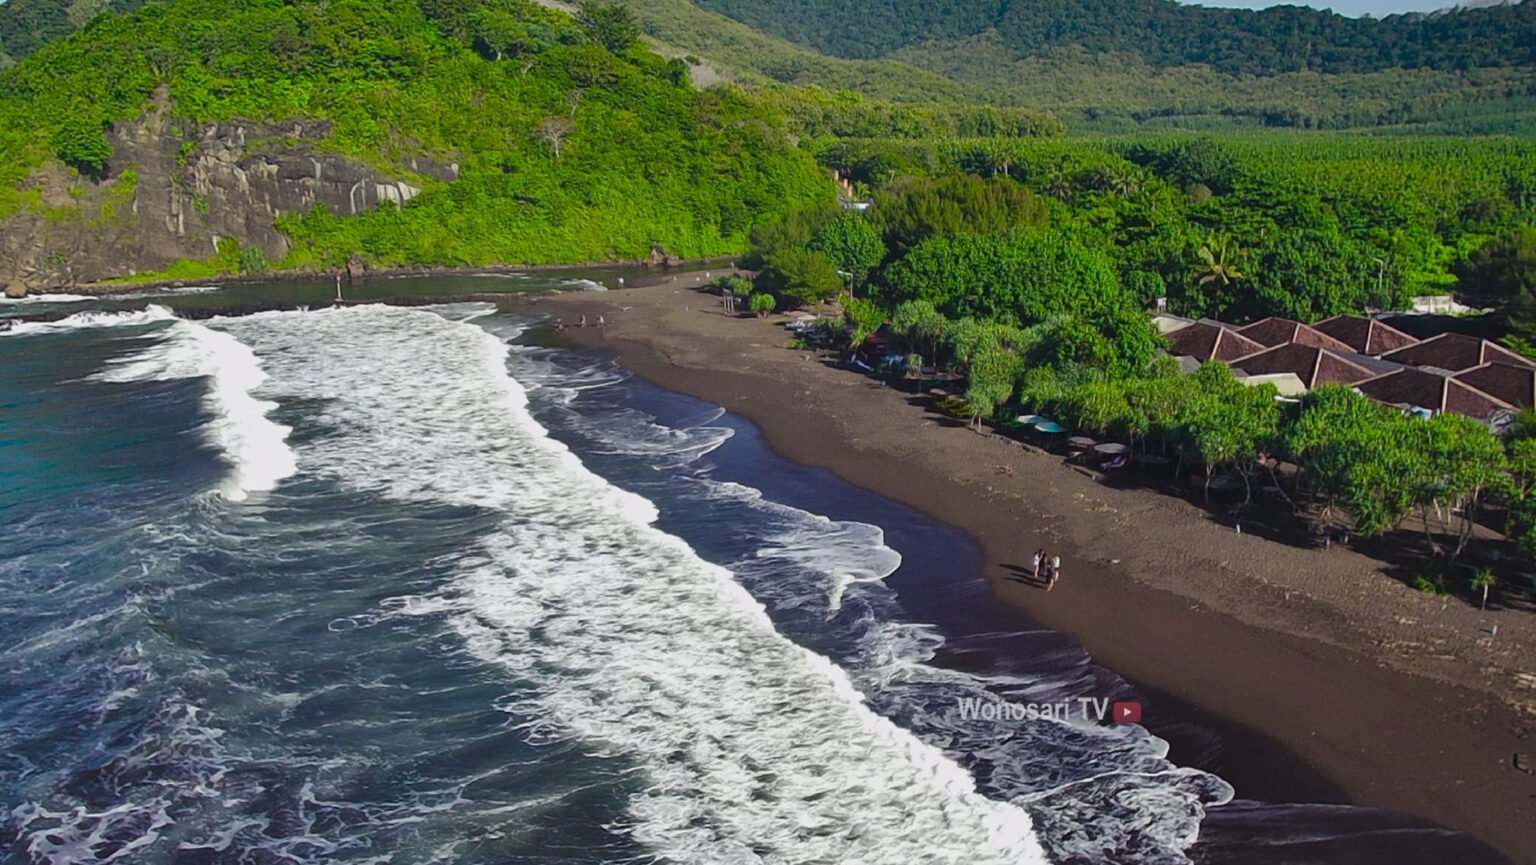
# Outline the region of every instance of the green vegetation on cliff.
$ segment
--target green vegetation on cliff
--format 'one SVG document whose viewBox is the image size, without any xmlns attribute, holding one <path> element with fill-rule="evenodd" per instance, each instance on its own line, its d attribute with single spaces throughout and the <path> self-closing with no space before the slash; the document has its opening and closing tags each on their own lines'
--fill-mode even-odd
<svg viewBox="0 0 1536 865">
<path fill-rule="evenodd" d="M 473 264 L 493 262 L 546 262 L 649 257 L 655 248 L 683 257 L 741 250 L 752 222 L 832 198 L 831 185 L 807 155 L 791 146 L 785 118 L 734 87 L 695 91 L 683 63 L 649 53 L 607 15 L 624 17 L 622 8 L 594 6 L 580 20 L 519 0 L 484 3 L 453 0 L 337 0 L 299 5 L 273 0 L 181 0 L 123 16 L 100 16 L 75 36 L 50 44 L 0 77 L 0 216 L 39 203 L 17 191 L 36 168 L 57 159 L 88 175 L 128 171 L 111 157 L 108 129 L 142 116 L 160 93 L 172 116 L 200 121 L 299 119 L 330 124 L 321 147 L 407 179 L 424 190 L 406 205 L 343 218 L 318 209 L 285 217 L 283 225 L 296 243 L 285 266 L 335 265 L 356 254 L 373 263 Z M 457 167 L 457 180 L 443 183 L 404 169 L 413 157 Z"/>
</svg>

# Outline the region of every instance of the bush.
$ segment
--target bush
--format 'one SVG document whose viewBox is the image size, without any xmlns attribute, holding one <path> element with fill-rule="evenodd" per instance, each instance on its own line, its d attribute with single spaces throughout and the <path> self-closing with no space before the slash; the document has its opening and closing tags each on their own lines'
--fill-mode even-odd
<svg viewBox="0 0 1536 865">
<path fill-rule="evenodd" d="M 777 301 L 771 294 L 765 292 L 754 294 L 750 297 L 749 304 L 752 311 L 760 317 L 765 317 L 774 311 L 777 305 Z"/>
<path fill-rule="evenodd" d="M 84 175 L 96 178 L 104 176 L 107 162 L 113 154 L 113 150 L 106 138 L 104 124 L 98 119 L 87 116 L 72 115 L 56 130 L 51 139 L 51 146 L 56 157 L 63 163 Z"/>
</svg>

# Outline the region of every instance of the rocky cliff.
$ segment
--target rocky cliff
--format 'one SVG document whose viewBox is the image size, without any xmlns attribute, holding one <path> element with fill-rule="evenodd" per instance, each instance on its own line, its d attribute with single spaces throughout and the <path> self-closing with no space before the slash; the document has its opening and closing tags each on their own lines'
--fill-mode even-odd
<svg viewBox="0 0 1536 865">
<path fill-rule="evenodd" d="M 102 180 L 83 179 L 56 162 L 34 171 L 26 183 L 31 204 L 0 222 L 0 287 L 35 289 L 59 287 L 164 269 L 179 259 L 206 259 L 218 253 L 221 241 L 235 240 L 242 250 L 260 250 L 260 258 L 275 263 L 288 253 L 288 239 L 273 226 L 279 216 L 324 205 L 337 214 L 357 213 L 387 201 L 402 204 L 418 194 L 425 183 L 455 180 L 458 165 L 421 158 L 407 159 L 398 176 L 391 176 L 351 159 L 324 151 L 318 144 L 330 133 L 329 123 L 297 121 L 279 124 L 241 121 L 201 124 L 172 117 L 164 97 L 135 122 L 116 125 L 108 135 L 114 151 Z"/>
</svg>

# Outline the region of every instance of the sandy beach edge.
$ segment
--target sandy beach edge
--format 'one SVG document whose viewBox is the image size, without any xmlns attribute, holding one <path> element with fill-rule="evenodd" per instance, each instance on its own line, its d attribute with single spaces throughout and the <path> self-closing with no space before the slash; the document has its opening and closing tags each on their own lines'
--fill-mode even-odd
<svg viewBox="0 0 1536 865">
<path fill-rule="evenodd" d="M 766 323 L 723 318 L 716 299 L 691 291 L 708 278 L 702 272 L 643 289 L 541 298 L 537 305 L 566 319 L 604 314 L 608 327 L 570 330 L 573 343 L 615 350 L 623 367 L 658 385 L 724 406 L 758 425 L 771 449 L 799 463 L 825 468 L 859 487 L 898 500 L 972 535 L 982 547 L 993 595 L 1040 625 L 1075 634 L 1098 661 L 1148 692 L 1150 710 L 1185 716 L 1218 732 L 1225 750 L 1206 763 L 1236 786 L 1240 798 L 1358 804 L 1414 814 L 1484 839 L 1517 862 L 1536 862 L 1536 779 L 1512 766 L 1514 754 L 1533 751 L 1532 720 L 1492 694 L 1386 666 L 1364 646 L 1340 645 L 1337 629 L 1322 621 L 1315 637 L 1296 623 L 1329 613 L 1298 598 L 1288 621 L 1270 621 L 1276 609 L 1275 587 L 1232 581 L 1216 590 L 1198 580 L 1185 591 L 1167 590 L 1193 562 L 1227 554 L 1216 546 L 1233 543 L 1232 553 L 1281 560 L 1277 543 L 1251 536 L 1224 542 L 1207 533 L 1183 541 L 1197 558 L 1169 561 L 1157 579 L 1147 579 L 1156 555 L 1131 563 L 1084 543 L 1083 515 L 1061 505 L 1081 478 L 1054 458 L 1031 455 L 1000 440 L 941 426 L 913 401 L 847 371 L 826 369 L 802 352 L 787 351 L 784 333 Z M 1156 492 L 1117 491 L 1149 500 L 1147 513 L 1123 515 L 1085 531 L 1114 530 L 1117 545 L 1179 543 L 1181 513 Z M 1060 551 L 1068 564 L 1062 585 L 1049 595 L 1019 581 L 1013 568 L 1041 545 Z M 1004 488 L 1021 484 L 1039 494 L 1020 498 Z"/>
</svg>

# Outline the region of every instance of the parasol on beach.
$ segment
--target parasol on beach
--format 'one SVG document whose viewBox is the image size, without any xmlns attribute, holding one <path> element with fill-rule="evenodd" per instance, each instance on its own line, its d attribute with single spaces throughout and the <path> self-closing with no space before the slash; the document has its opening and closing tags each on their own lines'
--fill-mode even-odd
<svg viewBox="0 0 1536 865">
<path fill-rule="evenodd" d="M 1086 449 L 1094 447 L 1096 443 L 1094 439 L 1084 436 L 1072 436 L 1067 441 L 1068 445 L 1079 448 Z"/>
<path fill-rule="evenodd" d="M 1041 433 L 1050 434 L 1061 434 L 1067 431 L 1064 427 L 1057 423 L 1048 419 L 1040 418 L 1031 424 L 1032 428 Z"/>
<path fill-rule="evenodd" d="M 1095 445 L 1091 448 L 1094 453 L 1107 456 L 1115 456 L 1127 453 L 1129 449 L 1128 445 L 1114 442 L 1106 442 Z"/>
<path fill-rule="evenodd" d="M 1033 425 L 1039 422 L 1046 422 L 1050 419 L 1034 414 L 1019 415 L 1017 421 L 1019 424 L 1027 426 Z"/>
</svg>

